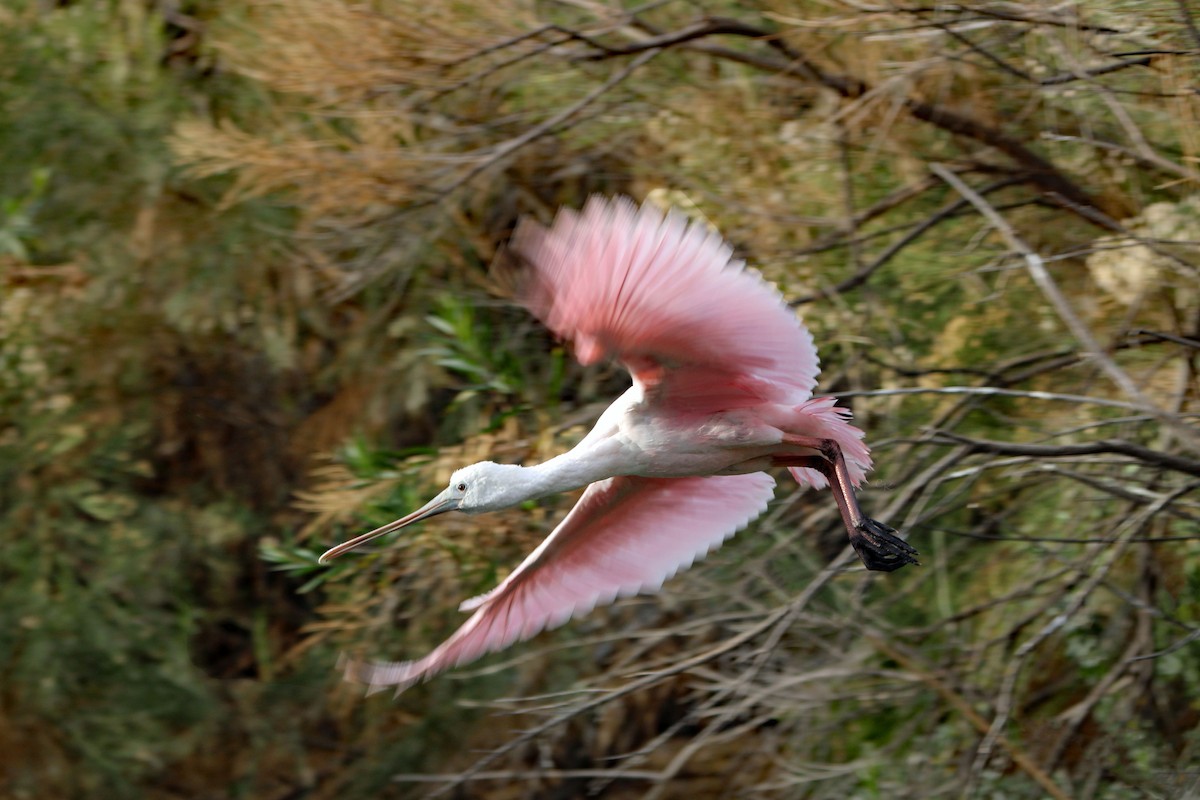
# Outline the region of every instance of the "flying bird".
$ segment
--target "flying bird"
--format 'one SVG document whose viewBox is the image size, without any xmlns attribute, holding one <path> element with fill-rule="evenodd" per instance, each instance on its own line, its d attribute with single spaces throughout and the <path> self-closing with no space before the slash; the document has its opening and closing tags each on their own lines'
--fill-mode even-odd
<svg viewBox="0 0 1200 800">
<path fill-rule="evenodd" d="M 511 507 L 528 500 L 586 487 L 579 501 L 546 539 L 494 590 L 461 604 L 472 616 L 441 645 L 419 661 L 345 664 L 346 677 L 376 690 L 391 686 L 400 691 L 418 681 L 554 627 L 618 597 L 659 588 L 665 580 L 721 544 L 765 510 L 776 482 L 764 471 L 785 466 L 802 486 L 830 487 L 854 549 L 868 569 L 886 571 L 917 563 L 917 552 L 886 525 L 863 515 L 854 492 L 872 465 L 862 432 L 849 423 L 850 413 L 826 397 L 812 397 L 819 368 L 812 336 L 774 287 L 738 259 L 718 234 L 672 210 L 665 215 L 652 206 L 593 196 L 579 213 L 562 209 L 549 228 L 524 218 L 508 246 L 516 270 L 517 299 L 559 337 L 573 341 L 575 355 L 585 366 L 610 357 L 623 363 L 633 383 L 599 418 L 594 428 L 570 451 L 532 467 L 482 462 L 455 471 L 446 489 L 411 514 L 334 547 L 321 556 L 322 563 L 388 533 L 448 511 L 480 513 Z"/>
</svg>

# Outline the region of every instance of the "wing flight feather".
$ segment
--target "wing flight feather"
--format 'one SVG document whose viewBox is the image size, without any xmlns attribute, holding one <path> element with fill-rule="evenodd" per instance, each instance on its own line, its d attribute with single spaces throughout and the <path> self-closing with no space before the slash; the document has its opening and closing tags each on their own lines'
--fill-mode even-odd
<svg viewBox="0 0 1200 800">
<path fill-rule="evenodd" d="M 586 365 L 608 355 L 622 361 L 637 380 L 658 393 L 667 406 L 696 408 L 731 407 L 764 401 L 802 402 L 810 396 L 820 367 L 812 336 L 774 288 L 733 256 L 733 250 L 716 232 L 673 211 L 664 215 L 650 204 L 637 207 L 629 198 L 605 199 L 594 195 L 579 213 L 563 208 L 549 228 L 524 219 L 514 234 L 510 249 L 528 269 L 517 291 L 521 302 L 559 336 L 573 340 L 577 357 Z"/>
<path fill-rule="evenodd" d="M 406 662 L 349 663 L 345 668 L 347 678 L 368 685 L 372 691 L 395 686 L 397 691 L 446 669 L 467 662 L 561 624 L 615 598 L 659 588 L 664 581 L 720 545 L 764 510 L 773 493 L 774 480 L 763 472 L 743 475 L 665 479 L 620 476 L 591 484 L 569 514 L 540 546 L 492 592 L 464 603 L 462 608 L 475 612 L 451 637 L 421 660 Z"/>
</svg>

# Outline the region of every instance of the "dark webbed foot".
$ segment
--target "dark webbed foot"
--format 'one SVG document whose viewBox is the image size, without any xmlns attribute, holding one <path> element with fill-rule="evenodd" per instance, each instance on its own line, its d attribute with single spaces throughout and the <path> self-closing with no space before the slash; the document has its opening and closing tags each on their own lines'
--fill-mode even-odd
<svg viewBox="0 0 1200 800">
<path fill-rule="evenodd" d="M 871 570 L 891 572 L 907 564 L 919 564 L 917 550 L 895 535 L 896 531 L 888 526 L 863 515 L 854 492 L 852 479 L 839 444 L 835 440 L 785 434 L 782 443 L 794 447 L 815 449 L 820 452 L 820 456 L 787 453 L 773 457 L 773 463 L 780 466 L 809 468 L 821 472 L 829 482 L 853 547 L 866 567 Z"/>
<path fill-rule="evenodd" d="M 896 531 L 883 523 L 865 517 L 849 534 L 851 544 L 868 570 L 891 572 L 907 564 L 920 565 L 917 559 L 918 551 L 906 542 L 895 535 Z"/>
</svg>

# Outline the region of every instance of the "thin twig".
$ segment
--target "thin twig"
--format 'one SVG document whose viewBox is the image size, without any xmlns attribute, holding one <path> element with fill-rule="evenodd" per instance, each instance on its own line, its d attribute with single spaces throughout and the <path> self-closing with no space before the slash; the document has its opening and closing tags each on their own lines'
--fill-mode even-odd
<svg viewBox="0 0 1200 800">
<path fill-rule="evenodd" d="M 796 75 L 829 89 L 848 99 L 858 99 L 875 91 L 867 82 L 855 76 L 827 71 L 812 59 L 790 47 L 776 32 L 724 18 L 709 18 L 676 31 L 618 48 L 603 46 L 603 50 L 592 57 L 597 60 L 642 52 L 647 49 L 677 44 L 786 75 Z M 975 140 L 1006 154 L 1027 171 L 1027 178 L 1050 196 L 1069 199 L 1075 206 L 1098 208 L 1108 214 L 1116 211 L 1091 196 L 1053 164 L 995 126 L 983 123 L 962 113 L 909 96 L 902 99 L 901 104 L 913 117 L 953 134 Z M 785 57 L 783 61 L 721 48 L 698 40 L 717 34 L 759 39 Z"/>
<path fill-rule="evenodd" d="M 622 686 L 589 699 L 542 723 L 526 730 L 503 746 L 484 755 L 470 767 L 458 775 L 443 788 L 439 794 L 469 781 L 489 764 L 506 753 L 535 740 L 549 730 L 581 714 L 657 684 L 669 677 L 689 671 L 738 648 L 770 628 L 789 613 L 790 606 L 783 606 L 775 609 L 756 624 L 704 651 L 690 658 L 675 662 L 669 666 L 638 677 Z"/>
<path fill-rule="evenodd" d="M 1064 72 L 1039 80 L 1038 83 L 1043 86 L 1054 86 L 1066 84 L 1078 80 L 1082 80 L 1123 70 L 1136 66 L 1149 66 L 1153 60 L 1150 56 L 1140 58 L 1124 60 L 1102 66 L 1075 71 Z"/>
<path fill-rule="evenodd" d="M 922 663 L 918 657 L 900 649 L 876 633 L 867 631 L 865 635 L 866 639 L 883 654 L 900 664 L 933 689 L 961 714 L 978 732 L 986 734 L 990 726 L 986 720 L 978 713 L 969 701 L 939 678 L 936 670 Z M 1004 735 L 996 737 L 996 743 L 1006 751 L 1015 764 L 1027 774 L 1055 800 L 1071 800 L 1070 796 L 1026 753 L 1011 742 Z"/>
<path fill-rule="evenodd" d="M 475 772 L 470 777 L 470 782 L 499 781 L 579 780 L 584 779 L 631 780 L 657 782 L 662 780 L 662 774 L 654 771 L 616 768 L 602 769 L 596 768 L 588 769 L 582 768 L 566 769 L 540 768 L 535 770 L 492 770 Z M 401 783 L 458 783 L 462 776 L 458 773 L 425 773 L 421 774 L 399 774 L 392 776 L 391 781 Z"/>
<path fill-rule="evenodd" d="M 1085 404 L 1116 408 L 1129 411 L 1144 412 L 1143 408 L 1128 402 L 1108 398 L 1031 390 L 1021 390 L 1001 388 L 989 386 L 947 386 L 945 387 L 902 387 L 889 389 L 867 390 L 857 390 L 829 393 L 830 396 L 841 398 L 860 397 L 882 397 L 899 395 L 939 394 L 1014 397 L 1061 402 Z"/>
<path fill-rule="evenodd" d="M 639 53 L 651 49 L 662 49 L 701 38 L 718 35 L 733 35 L 758 38 L 766 35 L 763 31 L 734 19 L 713 17 L 698 21 L 678 30 L 648 38 L 629 45 L 621 46 L 611 46 L 593 43 L 601 52 L 580 57 L 580 60 L 600 60 L 612 57 Z"/>
<path fill-rule="evenodd" d="M 1180 15 L 1184 24 L 1196 45 L 1200 48 L 1200 30 L 1192 16 L 1190 8 L 1187 0 L 1175 0 L 1180 10 Z"/>
<path fill-rule="evenodd" d="M 931 170 L 967 198 L 1001 235 L 1013 250 L 1021 254 L 1033 280 L 1054 307 L 1060 318 L 1100 368 L 1130 399 L 1138 409 L 1153 415 L 1173 430 L 1180 440 L 1194 450 L 1200 450 L 1200 444 L 1193 429 L 1182 424 L 1177 416 L 1161 409 L 1147 398 L 1124 370 L 1120 369 L 1093 336 L 1090 330 L 1076 314 L 1048 271 L 1039 255 L 1019 237 L 1009 223 L 982 197 L 952 172 L 940 164 L 930 164 Z"/>
<path fill-rule="evenodd" d="M 968 205 L 966 201 L 959 198 L 942 207 L 885 249 L 882 253 L 854 274 L 831 287 L 789 301 L 788 306 L 795 307 L 848 292 L 865 284 L 875 272 L 887 264 L 909 245 Z M 989 193 L 1020 182 L 1016 179 L 1005 179 L 984 187 L 983 191 Z"/>
<path fill-rule="evenodd" d="M 991 748 L 1003 738 L 1002 732 L 1010 716 L 1018 678 L 1030 654 L 1049 637 L 1063 627 L 1082 607 L 1093 591 L 1099 586 L 1118 559 L 1130 545 L 1130 539 L 1147 524 L 1168 503 L 1176 497 L 1173 493 L 1125 520 L 1118 526 L 1116 534 L 1110 542 L 1095 546 L 1093 553 L 1080 568 L 1080 575 L 1087 574 L 1087 579 L 1077 588 L 1061 610 L 1019 647 L 1008 662 L 995 705 L 995 714 L 984 740 L 980 745 L 974 772 L 981 772 L 989 759 Z"/>
<path fill-rule="evenodd" d="M 1108 26 L 1084 22 L 1073 15 L 1065 19 L 1061 19 L 1048 16 L 1031 14 L 1014 4 L 1000 5 L 969 5 L 958 3 L 947 3 L 934 6 L 888 6 L 888 11 L 913 14 L 932 13 L 968 13 L 982 17 L 1013 22 L 1020 22 L 1032 25 L 1062 27 L 1075 31 L 1092 32 L 1106 34 L 1121 34 L 1130 32 Z"/>
<path fill-rule="evenodd" d="M 662 49 L 652 49 L 641 53 L 602 84 L 589 92 L 579 100 L 521 134 L 495 146 L 488 158 L 439 191 L 440 196 L 444 196 L 467 183 L 479 174 L 533 141 L 552 133 L 574 116 L 629 77 L 632 73 L 660 53 Z"/>
<path fill-rule="evenodd" d="M 967 445 L 973 452 L 985 452 L 1003 455 L 1017 455 L 1038 458 L 1064 458 L 1105 453 L 1125 455 L 1144 463 L 1200 477 L 1200 461 L 1185 458 L 1121 440 L 1101 440 L 1080 444 L 1044 445 L 1007 442 L 971 438 L 947 431 L 935 431 L 933 440 Z"/>
</svg>

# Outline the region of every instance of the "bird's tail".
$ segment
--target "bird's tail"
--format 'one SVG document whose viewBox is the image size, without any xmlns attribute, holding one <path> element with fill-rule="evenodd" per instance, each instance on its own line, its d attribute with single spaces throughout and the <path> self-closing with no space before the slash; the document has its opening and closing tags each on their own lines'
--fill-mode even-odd
<svg viewBox="0 0 1200 800">
<path fill-rule="evenodd" d="M 795 408 L 797 418 L 794 433 L 804 435 L 835 440 L 842 449 L 853 485 L 858 487 L 873 466 L 869 450 L 863 441 L 865 433 L 848 422 L 852 416 L 850 410 L 836 405 L 835 397 L 813 397 Z M 794 478 L 802 485 L 807 485 L 817 489 L 825 488 L 828 484 L 826 477 L 816 470 L 802 467 L 788 468 Z"/>
</svg>

